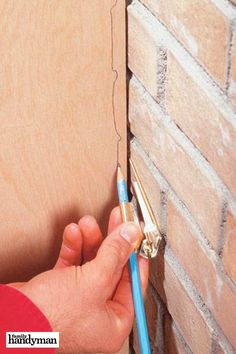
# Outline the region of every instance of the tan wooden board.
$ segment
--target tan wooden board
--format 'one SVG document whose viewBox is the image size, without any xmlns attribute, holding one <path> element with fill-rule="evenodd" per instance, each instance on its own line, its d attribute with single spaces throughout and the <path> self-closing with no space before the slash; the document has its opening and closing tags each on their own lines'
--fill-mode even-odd
<svg viewBox="0 0 236 354">
<path fill-rule="evenodd" d="M 126 164 L 126 135 L 125 60 L 125 0 L 0 0 L 0 282 L 25 280 L 54 265 L 60 247 L 63 227 L 70 222 L 77 222 L 80 217 L 88 213 L 94 215 L 105 228 L 110 210 L 116 203 L 115 174 L 117 155 L 117 135 L 114 124 L 115 117 L 117 129 L 122 138 L 120 146 L 120 155 L 123 168 Z M 116 75 L 115 70 L 119 73 L 115 83 Z"/>
</svg>

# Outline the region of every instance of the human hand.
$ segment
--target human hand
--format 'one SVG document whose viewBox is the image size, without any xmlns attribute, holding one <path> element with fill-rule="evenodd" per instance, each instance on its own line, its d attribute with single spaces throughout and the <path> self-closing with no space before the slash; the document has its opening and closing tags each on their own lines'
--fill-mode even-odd
<svg viewBox="0 0 236 354">
<path fill-rule="evenodd" d="M 80 352 L 93 353 L 102 352 L 113 353 L 119 350 L 130 332 L 133 324 L 134 314 L 130 281 L 127 262 L 139 233 L 137 226 L 132 223 L 119 225 L 121 221 L 119 209 L 115 208 L 112 213 L 110 219 L 107 238 L 101 243 L 101 233 L 95 220 L 91 217 L 82 218 L 79 223 L 81 234 L 81 240 L 77 240 L 77 247 L 80 251 L 80 256 L 78 262 L 81 266 L 62 267 L 62 259 L 55 269 L 42 273 L 23 285 L 20 290 L 32 300 L 43 312 L 51 323 L 53 330 L 60 332 L 60 352 Z M 140 257 L 139 262 L 143 293 L 147 287 L 148 271 L 148 262 Z"/>
</svg>

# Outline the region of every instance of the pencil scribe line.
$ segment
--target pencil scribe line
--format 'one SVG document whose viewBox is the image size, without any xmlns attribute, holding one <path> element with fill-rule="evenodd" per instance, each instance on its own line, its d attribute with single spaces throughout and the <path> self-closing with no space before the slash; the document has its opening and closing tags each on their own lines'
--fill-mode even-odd
<svg viewBox="0 0 236 354">
<path fill-rule="evenodd" d="M 111 26 L 111 67 L 112 71 L 115 75 L 115 78 L 113 82 L 112 93 L 112 111 L 114 128 L 118 139 L 117 140 L 117 153 L 116 151 L 117 159 L 117 164 L 119 163 L 120 159 L 119 148 L 120 150 L 120 143 L 122 138 L 118 130 L 117 125 L 116 119 L 115 100 L 115 95 L 116 83 L 118 79 L 119 75 L 117 70 L 114 66 L 114 29 L 113 24 L 114 26 L 113 15 L 113 11 L 116 6 L 117 6 L 118 0 L 116 0 L 113 4 L 110 10 Z"/>
</svg>

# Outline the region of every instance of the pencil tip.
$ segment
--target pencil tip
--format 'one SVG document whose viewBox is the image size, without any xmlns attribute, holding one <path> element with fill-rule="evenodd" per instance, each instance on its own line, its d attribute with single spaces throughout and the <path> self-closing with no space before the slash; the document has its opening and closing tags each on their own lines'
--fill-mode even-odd
<svg viewBox="0 0 236 354">
<path fill-rule="evenodd" d="M 123 176 L 120 163 L 118 163 L 117 166 L 117 180 L 121 180 L 124 179 Z"/>
</svg>

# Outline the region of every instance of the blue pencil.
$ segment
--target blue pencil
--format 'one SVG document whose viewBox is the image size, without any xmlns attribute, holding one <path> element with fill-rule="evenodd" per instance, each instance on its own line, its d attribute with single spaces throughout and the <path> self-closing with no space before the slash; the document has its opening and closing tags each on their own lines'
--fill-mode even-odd
<svg viewBox="0 0 236 354">
<path fill-rule="evenodd" d="M 132 289 L 133 299 L 135 311 L 139 342 L 140 349 L 142 354 L 151 354 L 146 318 L 143 300 L 141 288 L 140 276 L 139 271 L 136 252 L 132 252 L 129 261 L 129 265 L 132 285 Z M 125 222 L 132 221 L 132 218 L 130 214 L 129 202 L 126 182 L 122 174 L 120 165 L 118 165 L 117 180 L 117 184 L 119 201 L 121 209 L 123 221 Z"/>
</svg>

